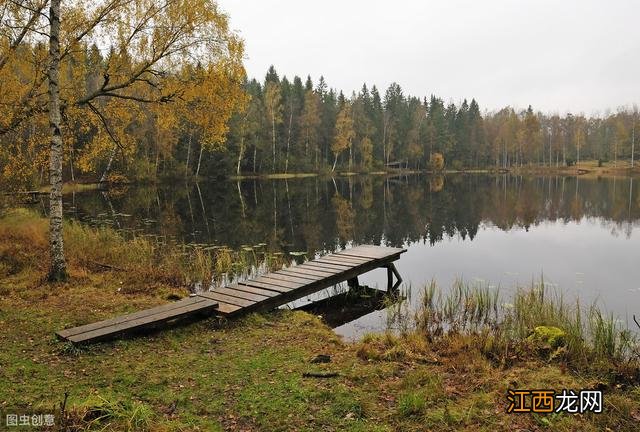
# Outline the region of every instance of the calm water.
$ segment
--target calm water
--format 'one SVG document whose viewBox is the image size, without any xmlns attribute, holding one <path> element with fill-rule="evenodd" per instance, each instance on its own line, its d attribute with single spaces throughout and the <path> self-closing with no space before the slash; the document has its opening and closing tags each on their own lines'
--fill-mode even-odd
<svg viewBox="0 0 640 432">
<path fill-rule="evenodd" d="M 66 215 L 94 224 L 108 224 L 124 230 L 137 229 L 174 238 L 180 241 L 226 245 L 235 248 L 264 242 L 271 251 L 307 251 L 308 257 L 354 244 L 367 243 L 406 247 L 408 251 L 396 265 L 406 282 L 402 288 L 416 304 L 423 284 L 434 278 L 444 290 L 456 279 L 498 286 L 504 293 L 541 278 L 569 296 L 578 296 L 585 304 L 596 300 L 626 323 L 632 323 L 631 314 L 640 315 L 640 185 L 637 179 L 623 178 L 599 179 L 470 175 L 451 175 L 436 178 L 417 175 L 395 178 L 373 176 L 327 179 L 222 181 L 187 185 L 179 183 L 157 187 L 139 187 L 106 193 L 92 192 L 65 196 Z M 336 328 L 337 332 L 349 338 L 386 327 L 387 313 L 370 309 L 357 312 L 361 316 Z M 361 282 L 373 287 L 386 288 L 386 270 L 380 269 L 360 277 Z"/>
</svg>

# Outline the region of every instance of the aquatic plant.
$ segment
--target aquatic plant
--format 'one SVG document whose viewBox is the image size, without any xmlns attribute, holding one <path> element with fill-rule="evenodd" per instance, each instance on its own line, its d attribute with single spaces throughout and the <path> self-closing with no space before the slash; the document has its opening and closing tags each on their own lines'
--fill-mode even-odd
<svg viewBox="0 0 640 432">
<path fill-rule="evenodd" d="M 596 303 L 584 309 L 578 300 L 573 304 L 566 303 L 561 292 L 549 290 L 542 280 L 527 287 L 517 289 L 508 302 L 502 301 L 498 289 L 492 289 L 485 285 L 468 285 L 457 279 L 450 291 L 442 293 L 433 280 L 423 288 L 421 302 L 414 314 L 415 329 L 431 341 L 453 334 L 472 335 L 484 351 L 503 360 L 515 352 L 530 350 L 548 353 L 549 357 L 576 364 L 640 361 L 638 339 L 611 314 L 604 314 Z M 585 313 L 588 319 L 582 320 Z"/>
</svg>

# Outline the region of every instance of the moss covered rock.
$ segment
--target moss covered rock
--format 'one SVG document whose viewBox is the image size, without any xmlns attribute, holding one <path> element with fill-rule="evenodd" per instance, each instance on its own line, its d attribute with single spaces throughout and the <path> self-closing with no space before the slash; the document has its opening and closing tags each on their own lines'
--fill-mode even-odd
<svg viewBox="0 0 640 432">
<path fill-rule="evenodd" d="M 532 334 L 527 338 L 534 342 L 550 346 L 552 348 L 557 348 L 566 345 L 566 332 L 561 329 L 557 327 L 551 326 L 537 326 Z"/>
</svg>

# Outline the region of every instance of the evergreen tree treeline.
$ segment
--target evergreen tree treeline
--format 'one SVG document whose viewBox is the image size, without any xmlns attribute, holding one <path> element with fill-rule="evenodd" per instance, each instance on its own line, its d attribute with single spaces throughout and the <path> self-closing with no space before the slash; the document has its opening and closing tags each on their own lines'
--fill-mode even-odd
<svg viewBox="0 0 640 432">
<path fill-rule="evenodd" d="M 637 159 L 638 111 L 635 106 L 597 117 L 578 115 L 548 115 L 528 109 L 519 112 L 508 106 L 496 112 L 484 112 L 475 99 L 454 104 L 434 95 L 422 99 L 407 95 L 396 82 L 383 91 L 367 85 L 348 96 L 330 87 L 322 75 L 318 80 L 281 77 L 271 65 L 263 81 L 245 79 L 241 63 L 242 46 L 236 46 L 230 60 L 209 65 L 186 65 L 171 75 L 163 76 L 164 86 L 179 96 L 172 104 L 146 104 L 132 99 L 149 99 L 154 95 L 145 88 L 132 88 L 131 99 L 118 104 L 102 102 L 96 106 L 101 115 L 69 108 L 63 115 L 64 157 L 63 180 L 99 179 L 109 173 L 135 181 L 171 176 L 198 176 L 209 177 L 242 174 L 348 171 L 368 172 L 390 168 L 426 169 L 436 152 L 444 157 L 445 169 L 508 168 L 532 165 L 565 166 L 581 160 L 620 161 Z M 48 124 L 44 117 L 33 115 L 9 132 L 0 135 L 0 184 L 14 188 L 34 187 L 45 183 L 48 164 L 46 135 Z M 100 71 L 115 64 L 90 44 L 79 47 L 65 67 L 64 98 L 72 101 L 79 89 L 74 83 L 83 82 L 85 88 L 94 89 L 101 81 Z M 22 91 L 28 91 L 30 77 L 38 70 L 28 64 L 29 55 L 18 56 L 20 74 L 5 67 L 2 73 L 16 82 L 25 74 Z M 18 104 L 0 105 L 7 113 L 0 122 L 0 129 L 11 122 L 11 113 Z M 44 47 L 27 45 L 22 50 L 44 55 Z M 120 69 L 133 69 L 132 65 L 126 62 Z"/>
<path fill-rule="evenodd" d="M 329 87 L 322 75 L 315 85 L 309 75 L 304 82 L 296 75 L 291 82 L 286 76 L 281 78 L 271 65 L 263 82 L 253 79 L 245 84 L 249 99 L 247 111 L 235 116 L 229 129 L 227 151 L 217 163 L 230 166 L 238 173 L 290 172 L 344 170 L 368 171 L 388 167 L 417 169 L 428 168 L 431 154 L 440 152 L 444 157 L 447 168 L 506 168 L 530 165 L 565 166 L 586 159 L 614 161 L 631 158 L 635 145 L 638 108 L 620 110 L 602 118 L 568 114 L 563 116 L 534 112 L 531 106 L 519 113 L 510 106 L 496 112 L 482 112 L 476 99 L 464 100 L 459 104 L 447 103 L 437 96 L 421 99 L 405 94 L 398 83 L 393 83 L 382 93 L 374 86 L 363 85 L 359 92 L 346 96 L 341 92 Z"/>
</svg>

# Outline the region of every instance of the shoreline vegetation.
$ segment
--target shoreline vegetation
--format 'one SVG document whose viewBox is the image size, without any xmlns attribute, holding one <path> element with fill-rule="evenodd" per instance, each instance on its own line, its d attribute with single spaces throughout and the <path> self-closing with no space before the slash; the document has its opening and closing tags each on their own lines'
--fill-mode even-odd
<svg viewBox="0 0 640 432">
<path fill-rule="evenodd" d="M 262 80 L 248 79 L 241 68 L 242 46 L 231 43 L 230 56 L 238 79 L 223 79 L 216 72 L 218 64 L 214 62 L 203 77 L 188 64 L 176 75 L 162 76 L 168 87 L 178 86 L 185 95 L 174 100 L 168 94 L 159 108 L 157 99 L 139 98 L 139 91 L 147 90 L 145 85 L 126 87 L 126 103 L 116 104 L 100 111 L 81 109 L 75 86 L 66 83 L 61 90 L 64 100 L 74 101 L 80 106 L 64 118 L 65 157 L 57 174 L 64 182 L 87 178 L 103 181 L 157 181 L 163 178 L 269 177 L 292 178 L 314 173 L 390 172 L 401 167 L 413 171 L 445 168 L 449 172 L 470 171 L 577 174 L 576 164 L 590 175 L 606 175 L 639 171 L 625 168 L 637 160 L 636 132 L 638 121 L 638 107 L 620 107 L 617 111 L 589 117 L 581 113 L 546 114 L 529 107 L 521 109 L 508 106 L 498 111 L 484 111 L 475 99 L 449 103 L 435 95 L 425 98 L 408 95 L 395 81 L 385 90 L 366 85 L 350 96 L 330 87 L 325 78 L 284 77 L 271 66 Z M 0 182 L 9 187 L 30 190 L 47 181 L 48 149 L 41 137 L 47 136 L 48 122 L 41 116 L 27 116 L 0 130 L 0 168 Z M 72 70 L 90 60 L 91 68 L 77 70 L 76 82 L 86 82 L 86 88 L 95 90 L 90 97 L 112 97 L 111 93 L 102 94 L 96 76 L 107 76 L 112 64 L 91 44 L 76 47 L 74 62 L 64 65 Z M 36 77 L 38 72 L 31 64 L 20 65 Z M 29 79 L 16 79 L 13 85 L 24 86 Z M 9 108 L 5 118 L 10 122 L 15 113 Z M 133 72 L 128 66 L 118 73 L 125 75 Z"/>
<path fill-rule="evenodd" d="M 432 281 L 423 288 L 418 310 L 409 309 L 406 302 L 389 303 L 387 311 L 391 332 L 369 335 L 354 343 L 344 342 L 316 316 L 300 311 L 279 310 L 230 322 L 209 319 L 135 337 L 80 348 L 54 340 L 54 330 L 164 303 L 189 295 L 189 288 L 200 281 L 220 278 L 223 273 L 241 273 L 255 265 L 277 268 L 287 262 L 284 256 L 201 246 L 185 248 L 159 237 L 125 236 L 110 228 L 90 228 L 73 221 L 64 221 L 70 280 L 60 283 L 44 282 L 47 271 L 47 220 L 27 209 L 9 209 L 0 216 L 0 320 L 2 324 L 0 361 L 6 384 L 0 387 L 0 401 L 5 409 L 48 410 L 68 397 L 61 420 L 69 430 L 179 431 L 184 430 L 325 430 L 379 431 L 404 430 L 553 430 L 566 431 L 637 430 L 640 423 L 640 354 L 637 336 L 595 306 L 583 307 L 546 288 L 543 281 L 520 289 L 508 298 L 485 286 L 470 286 L 461 281 L 443 292 Z M 604 392 L 603 414 L 507 414 L 507 389 L 598 389 Z"/>
<path fill-rule="evenodd" d="M 362 175 L 389 176 L 423 174 L 430 175 L 465 174 L 506 174 L 532 176 L 546 176 L 550 175 L 571 176 L 578 176 L 586 178 L 625 176 L 640 176 L 640 166 L 631 167 L 629 161 L 619 161 L 619 167 L 609 163 L 599 166 L 598 161 L 583 161 L 579 165 L 567 166 L 543 166 L 531 165 L 506 169 L 498 168 L 444 169 L 436 171 L 427 169 L 397 169 L 362 171 L 306 172 L 252 173 L 244 173 L 226 176 L 226 179 L 236 181 L 256 179 L 272 180 L 299 179 L 314 177 L 340 177 Z M 119 177 L 103 182 L 88 180 L 67 181 L 63 185 L 62 193 L 64 194 L 106 189 L 114 185 L 121 185 L 155 183 L 161 183 L 163 179 L 152 180 L 148 178 L 130 182 L 123 177 Z M 46 185 L 33 190 L 26 191 L 8 192 L 4 195 L 21 194 L 47 194 L 51 187 Z M 185 180 L 207 181 L 207 178 L 199 177 L 191 177 Z"/>
</svg>

